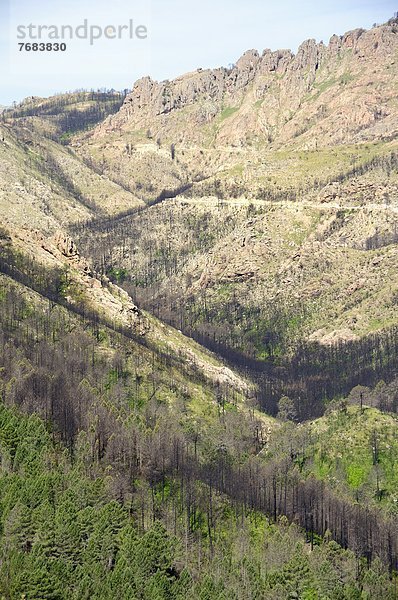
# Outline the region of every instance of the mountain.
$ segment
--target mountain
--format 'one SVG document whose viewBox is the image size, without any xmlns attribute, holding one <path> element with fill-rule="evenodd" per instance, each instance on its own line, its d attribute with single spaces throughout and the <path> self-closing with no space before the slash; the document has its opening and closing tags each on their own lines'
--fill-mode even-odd
<svg viewBox="0 0 398 600">
<path fill-rule="evenodd" d="M 94 137 L 100 137 L 117 129 L 133 132 L 137 128 L 150 128 L 153 134 L 181 144 L 216 147 L 268 144 L 278 147 L 291 143 L 299 147 L 311 148 L 373 140 L 396 133 L 397 123 L 394 89 L 396 82 L 397 22 L 393 20 L 387 24 L 368 31 L 358 29 L 341 36 L 334 35 L 327 45 L 309 39 L 301 45 L 295 55 L 287 50 L 272 51 L 267 49 L 261 55 L 255 50 L 248 50 L 231 69 L 201 70 L 182 76 L 173 81 L 156 82 L 147 77 L 136 82 L 119 112 L 100 125 Z"/>
<path fill-rule="evenodd" d="M 394 131 L 397 40 L 397 19 L 392 19 L 385 25 L 332 37 L 328 45 L 311 40 L 303 43 L 295 56 L 289 51 L 246 52 L 231 69 L 201 70 L 161 84 L 144 77 L 124 99 L 113 93 L 76 92 L 47 99 L 31 98 L 5 114 L 2 130 L 2 198 L 0 204 L 3 222 L 12 237 L 33 250 L 67 236 L 76 244 L 96 282 L 110 279 L 130 294 L 134 303 L 226 358 L 231 366 L 249 368 L 263 408 L 276 415 L 278 398 L 287 393 L 300 403 L 301 418 L 323 414 L 325 403 L 337 394 L 346 394 L 358 383 L 374 385 L 397 367 L 385 339 L 396 340 L 397 145 Z M 343 344 L 351 357 L 335 380 L 333 368 L 335 348 Z M 68 142 L 64 137 L 67 115 L 75 115 L 77 129 Z M 376 364 L 368 346 L 376 345 L 383 357 Z M 96 126 L 94 120 L 108 110 L 114 112 Z M 323 357 L 313 372 L 315 355 Z"/>
<path fill-rule="evenodd" d="M 151 164 L 158 163 L 153 184 L 158 191 L 163 187 L 178 186 L 180 181 L 217 177 L 230 187 L 234 184 L 255 197 L 260 187 L 267 187 L 268 176 L 277 187 L 294 187 L 305 180 L 305 171 L 293 183 L 285 169 L 291 159 L 298 157 L 301 172 L 299 152 L 331 148 L 325 155 L 326 164 L 315 164 L 318 172 L 337 175 L 345 161 L 343 157 L 329 160 L 335 146 L 363 144 L 393 140 L 397 132 L 397 111 L 395 97 L 397 74 L 397 21 L 393 19 L 387 24 L 368 31 L 358 29 L 341 36 L 333 36 L 328 45 L 308 40 L 301 45 L 296 55 L 287 50 L 275 51 L 265 50 L 261 55 L 255 50 L 247 51 L 231 69 L 199 70 L 170 81 L 156 82 L 147 77 L 136 82 L 119 110 L 88 134 L 86 151 L 95 158 L 103 156 L 111 169 L 116 168 L 127 179 L 143 184 L 150 172 Z M 280 151 L 274 158 L 275 149 Z"/>
<path fill-rule="evenodd" d="M 395 18 L 384 25 L 333 37 L 327 45 L 309 39 L 296 52 L 248 50 L 230 69 L 198 70 L 169 82 L 140 79 L 129 93 L 78 91 L 46 99 L 33 97 L 2 113 L 0 137 L 0 595 L 10 599 L 29 598 L 257 599 L 308 598 L 395 598 L 398 563 L 396 489 L 398 385 L 397 255 L 398 183 L 397 108 L 398 22 Z"/>
<path fill-rule="evenodd" d="M 100 218 L 74 230 L 78 243 L 94 269 L 110 275 L 120 268 L 124 286 L 141 305 L 238 365 L 253 368 L 255 378 L 266 369 L 272 391 L 264 392 L 263 408 L 275 412 L 277 399 L 286 392 L 297 399 L 304 394 L 312 409 L 301 407 L 303 418 L 324 409 L 319 399 L 347 393 L 358 383 L 374 384 L 396 367 L 394 355 L 385 358 L 386 370 L 375 368 L 373 357 L 365 349 L 368 343 L 387 348 L 382 336 L 395 336 L 396 325 L 397 157 L 395 88 L 397 83 L 398 22 L 394 19 L 367 32 L 359 29 L 331 39 L 327 46 L 312 40 L 302 43 L 296 55 L 286 51 L 246 52 L 232 69 L 199 70 L 170 82 L 157 83 L 147 78 L 137 82 L 117 113 L 71 143 L 74 151 L 87 162 L 100 166 L 105 177 L 117 172 L 119 180 L 129 185 L 149 208 L 128 211 L 108 220 Z M 317 355 L 329 364 L 338 344 L 350 347 L 351 365 L 338 379 L 325 374 L 325 363 L 315 372 L 306 364 Z M 290 374 L 298 363 L 304 371 L 310 368 L 313 380 L 298 384 Z"/>
</svg>

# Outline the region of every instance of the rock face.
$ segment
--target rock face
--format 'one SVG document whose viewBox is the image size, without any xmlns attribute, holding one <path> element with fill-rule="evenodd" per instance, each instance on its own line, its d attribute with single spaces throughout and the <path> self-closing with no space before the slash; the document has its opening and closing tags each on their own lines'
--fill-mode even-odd
<svg viewBox="0 0 398 600">
<path fill-rule="evenodd" d="M 295 55 L 287 50 L 272 51 L 267 48 L 261 55 L 255 50 L 246 51 L 231 69 L 198 70 L 171 81 L 156 82 L 147 76 L 136 82 L 119 112 L 105 120 L 92 134 L 97 138 L 116 130 L 131 131 L 150 127 L 153 136 L 168 138 L 173 134 L 177 141 L 197 143 L 203 136 L 202 127 L 212 122 L 216 127 L 215 144 L 239 144 L 247 139 L 248 133 L 266 141 L 282 144 L 301 138 L 321 145 L 377 139 L 392 129 L 398 129 L 398 109 L 393 99 L 398 78 L 396 56 L 398 48 L 397 21 L 393 20 L 386 24 L 369 30 L 357 29 L 340 36 L 333 34 L 327 46 L 312 39 L 303 42 Z M 378 93 L 383 88 L 383 97 Z"/>
<path fill-rule="evenodd" d="M 61 255 L 62 259 L 66 258 L 70 264 L 89 277 L 93 277 L 93 274 L 89 265 L 86 259 L 80 256 L 77 246 L 71 237 L 64 232 L 58 231 L 50 240 L 48 244 L 43 235 L 42 240 L 43 238 L 42 247 L 51 254 L 56 255 L 58 254 L 54 250 L 54 246 Z"/>
<path fill-rule="evenodd" d="M 53 236 L 49 238 L 39 231 L 24 228 L 16 230 L 4 231 L 0 229 L 0 252 L 2 247 L 12 246 L 18 251 L 23 250 L 24 254 L 33 257 L 39 263 L 51 268 L 66 268 L 70 284 L 66 292 L 66 298 L 71 305 L 84 300 L 87 307 L 91 308 L 100 316 L 111 322 L 127 328 L 143 336 L 149 331 L 149 323 L 138 308 L 133 302 L 128 293 L 105 278 L 100 281 L 92 271 L 87 260 L 81 256 L 73 239 L 63 231 L 59 231 Z M 76 290 L 78 297 L 77 301 Z"/>
<path fill-rule="evenodd" d="M 60 232 L 55 235 L 54 242 L 59 251 L 66 257 L 78 256 L 79 254 L 78 250 L 74 242 L 71 237 Z"/>
<path fill-rule="evenodd" d="M 187 75 L 176 80 L 171 83 L 167 81 L 160 83 L 154 81 L 149 77 L 144 77 L 135 83 L 132 91 L 126 98 L 121 114 L 125 117 L 130 118 L 136 115 L 146 114 L 163 115 L 182 108 L 197 101 L 201 96 L 206 95 L 214 99 L 222 99 L 225 81 L 223 68 L 212 72 L 199 72 Z M 111 122 L 115 121 L 118 117 L 114 117 Z"/>
</svg>

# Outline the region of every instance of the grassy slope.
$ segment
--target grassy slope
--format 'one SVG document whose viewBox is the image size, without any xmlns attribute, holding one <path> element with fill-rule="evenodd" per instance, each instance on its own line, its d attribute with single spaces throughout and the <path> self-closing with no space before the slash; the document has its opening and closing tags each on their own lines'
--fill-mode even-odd
<svg viewBox="0 0 398 600">
<path fill-rule="evenodd" d="M 347 413 L 335 413 L 316 422 L 311 428 L 317 439 L 313 451 L 315 473 L 326 480 L 336 484 L 356 496 L 371 503 L 382 504 L 389 510 L 398 512 L 398 474 L 397 470 L 398 450 L 398 421 L 396 416 L 381 413 L 376 409 L 365 407 L 362 414 L 359 407 L 349 407 Z M 380 489 L 380 497 L 376 489 Z"/>
<path fill-rule="evenodd" d="M 292 429 L 291 442 L 297 453 L 297 462 L 304 477 L 312 475 L 324 481 L 340 494 L 362 504 L 379 507 L 392 514 L 398 514 L 398 499 L 397 495 L 398 483 L 397 472 L 398 450 L 398 420 L 396 415 L 387 414 L 366 406 L 362 413 L 359 406 L 349 406 L 343 410 L 336 410 L 317 420 Z M 285 436 L 287 432 L 282 430 L 280 435 Z M 275 437 L 276 448 L 278 443 Z"/>
</svg>

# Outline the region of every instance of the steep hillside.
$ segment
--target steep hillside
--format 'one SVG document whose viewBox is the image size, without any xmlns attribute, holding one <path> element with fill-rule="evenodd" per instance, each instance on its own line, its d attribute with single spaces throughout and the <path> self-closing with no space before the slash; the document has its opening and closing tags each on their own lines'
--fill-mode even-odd
<svg viewBox="0 0 398 600">
<path fill-rule="evenodd" d="M 28 97 L 19 104 L 5 109 L 2 118 L 3 122 L 23 121 L 24 126 L 32 128 L 53 139 L 66 143 L 73 134 L 79 131 L 84 131 L 99 123 L 109 115 L 115 113 L 123 103 L 124 94 L 113 91 L 86 91 L 82 90 L 57 95 L 50 98 Z"/>
<path fill-rule="evenodd" d="M 10 226 L 27 227 L 52 234 L 58 229 L 65 229 L 69 223 L 85 220 L 102 213 L 114 213 L 124 209 L 138 206 L 142 203 L 136 196 L 115 182 L 103 176 L 81 161 L 72 150 L 42 136 L 16 121 L 13 125 L 6 123 L 0 126 L 0 213 L 2 221 Z"/>
<path fill-rule="evenodd" d="M 349 177 L 340 184 L 326 185 L 317 193 L 308 193 L 299 201 L 280 201 L 228 199 L 219 204 L 210 198 L 189 197 L 167 201 L 142 213 L 81 229 L 79 235 L 86 255 L 92 257 L 96 270 L 105 264 L 109 274 L 116 268 L 136 299 L 179 326 L 206 332 L 212 324 L 226 328 L 226 314 L 229 324 L 237 326 L 236 339 L 250 356 L 267 356 L 261 340 L 277 304 L 281 312 L 299 318 L 294 331 L 278 332 L 287 339 L 275 339 L 273 353 L 287 348 L 297 335 L 328 343 L 334 339 L 356 339 L 365 334 L 395 323 L 394 299 L 397 231 L 398 191 L 396 154 L 361 175 Z M 258 335 L 249 327 L 256 316 Z"/>
<path fill-rule="evenodd" d="M 16 235 L 3 230 L 0 236 L 0 271 L 51 301 L 66 307 L 79 315 L 86 316 L 94 320 L 142 342 L 144 347 L 154 348 L 160 352 L 164 352 L 175 362 L 181 361 L 181 369 L 192 368 L 201 372 L 201 376 L 215 386 L 227 386 L 234 397 L 235 393 L 242 398 L 250 395 L 250 387 L 247 382 L 224 365 L 212 354 L 201 347 L 196 343 L 136 307 L 126 292 L 106 278 L 98 279 L 94 276 L 85 259 L 80 256 L 77 248 L 70 238 L 57 234 L 52 238 L 46 238 L 37 232 L 35 239 L 29 231 Z"/>
<path fill-rule="evenodd" d="M 184 600 L 395 599 L 398 562 L 397 490 L 398 257 L 398 20 L 332 37 L 328 45 L 309 40 L 294 55 L 289 51 L 247 51 L 231 69 L 199 70 L 170 82 L 138 81 L 126 96 L 111 92 L 76 92 L 47 99 L 31 98 L 1 115 L 0 147 L 0 596 L 12 600 L 67 599 Z"/>
<path fill-rule="evenodd" d="M 317 150 L 327 147 L 393 139 L 397 132 L 397 105 L 396 100 L 398 35 L 397 20 L 391 20 L 388 24 L 366 31 L 358 29 L 341 36 L 333 36 L 328 45 L 309 40 L 301 45 L 295 56 L 289 51 L 265 51 L 261 56 L 254 50 L 247 51 L 231 69 L 199 70 L 171 81 L 158 83 L 146 78 L 136 82 L 119 112 L 107 119 L 85 138 L 82 151 L 97 161 L 102 157 L 109 171 L 116 169 L 124 179 L 143 184 L 154 174 L 153 185 L 158 193 L 164 188 L 178 187 L 182 170 L 193 179 L 220 176 L 252 193 L 274 173 L 271 151 L 282 148 L 289 150 Z M 327 172 L 327 165 L 317 164 L 319 173 Z M 155 175 L 150 166 L 157 162 Z"/>
</svg>

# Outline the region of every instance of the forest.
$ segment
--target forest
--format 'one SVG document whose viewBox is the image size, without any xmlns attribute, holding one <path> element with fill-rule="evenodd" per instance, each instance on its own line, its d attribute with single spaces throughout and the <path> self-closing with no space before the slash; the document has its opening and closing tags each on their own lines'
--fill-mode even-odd
<svg viewBox="0 0 398 600">
<path fill-rule="evenodd" d="M 169 481 L 163 498 L 160 488 L 154 490 L 152 499 L 144 483 L 137 485 L 136 501 L 125 503 L 113 497 L 109 475 L 97 473 L 94 480 L 85 459 L 85 444 L 82 438 L 81 451 L 72 458 L 55 442 L 42 421 L 36 416 L 23 416 L 15 409 L 1 406 L 0 413 L 0 442 L 2 465 L 0 478 L 1 500 L 1 541 L 0 592 L 6 598 L 46 598 L 50 599 L 83 598 L 163 599 L 195 597 L 204 600 L 218 599 L 302 597 L 307 598 L 324 597 L 342 599 L 383 597 L 389 600 L 395 598 L 395 590 L 380 562 L 374 561 L 371 569 L 351 552 L 342 549 L 327 536 L 323 539 L 313 538 L 313 552 L 304 552 L 308 544 L 299 529 L 280 518 L 275 524 L 255 512 L 232 510 L 220 496 L 213 499 L 213 540 L 210 548 L 199 505 L 191 508 L 191 514 L 187 512 L 186 499 L 194 490 L 200 498 L 210 492 L 197 484 L 188 491 L 180 490 Z M 188 530 L 187 518 L 193 523 Z"/>
<path fill-rule="evenodd" d="M 1 253 L 1 340 L 0 349 L 2 408 L 0 423 L 2 467 L 2 594 L 15 599 L 25 589 L 28 598 L 109 597 L 110 592 L 121 597 L 153 598 L 188 597 L 191 593 L 200 598 L 279 598 L 298 593 L 300 597 L 372 598 L 376 588 L 386 598 L 394 598 L 394 582 L 389 579 L 398 567 L 397 523 L 381 496 L 368 506 L 336 492 L 327 483 L 305 474 L 303 458 L 309 441 L 292 438 L 288 422 L 270 443 L 254 413 L 237 413 L 235 395 L 226 387 L 210 386 L 209 393 L 217 398 L 213 421 L 192 418 L 189 405 L 195 394 L 176 378 L 173 361 L 164 351 L 87 313 L 65 301 L 65 273 L 53 273 L 12 253 Z M 195 386 L 209 386 L 192 365 L 186 375 Z M 171 406 L 164 399 L 171 395 L 177 398 Z M 337 414 L 344 415 L 345 407 L 336 407 Z M 279 556 L 273 567 L 269 556 Z M 131 563 L 131 556 L 140 556 L 140 561 Z M 239 550 L 244 543 L 245 559 Z M 88 582 L 86 571 L 94 573 Z"/>
</svg>

